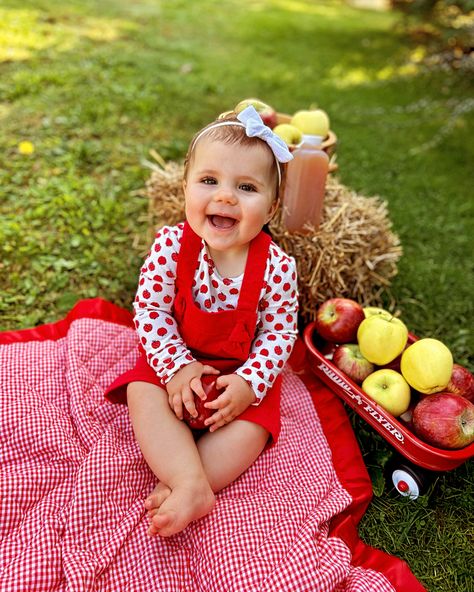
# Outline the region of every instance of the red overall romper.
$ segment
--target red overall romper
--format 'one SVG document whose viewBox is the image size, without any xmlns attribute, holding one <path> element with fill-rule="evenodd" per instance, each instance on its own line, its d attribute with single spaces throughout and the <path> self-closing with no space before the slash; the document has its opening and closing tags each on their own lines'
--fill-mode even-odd
<svg viewBox="0 0 474 592">
<path fill-rule="evenodd" d="M 262 231 L 250 244 L 243 280 L 236 309 L 212 312 L 202 310 L 195 304 L 192 294 L 192 285 L 202 243 L 201 238 L 185 223 L 177 264 L 176 281 L 176 293 L 173 312 L 181 337 L 196 359 L 217 368 L 223 374 L 231 374 L 248 359 L 256 328 L 259 299 L 262 287 L 271 238 Z M 280 427 L 280 403 L 281 375 L 279 375 L 259 406 L 250 405 L 237 419 L 247 420 L 263 426 L 271 433 L 274 443 L 278 438 Z M 134 381 L 144 381 L 165 388 L 147 361 L 145 354 L 142 350 L 136 365 L 133 369 L 118 377 L 106 392 L 106 397 L 113 402 L 126 403 L 126 385 Z"/>
</svg>

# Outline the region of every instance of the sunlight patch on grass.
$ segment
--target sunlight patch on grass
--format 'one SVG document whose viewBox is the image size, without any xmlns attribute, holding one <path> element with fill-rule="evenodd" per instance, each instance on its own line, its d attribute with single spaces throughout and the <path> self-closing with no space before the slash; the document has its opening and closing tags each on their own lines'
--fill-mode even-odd
<svg viewBox="0 0 474 592">
<path fill-rule="evenodd" d="M 23 9 L 24 10 L 4 9 L 0 9 L 0 61 L 17 61 L 28 59 L 34 50 L 41 50 L 52 45 L 52 28 L 44 25 L 38 26 L 39 15 L 38 11 Z"/>
<path fill-rule="evenodd" d="M 391 66 L 387 66 L 375 73 L 375 79 L 380 80 L 389 80 L 394 78 L 407 77 L 414 76 L 418 74 L 419 68 L 416 64 L 412 63 L 408 63 L 402 65 L 398 67 Z"/>
<path fill-rule="evenodd" d="M 368 85 L 373 82 L 382 81 L 387 81 L 396 79 L 413 77 L 419 74 L 420 66 L 412 61 L 410 61 L 399 66 L 388 65 L 375 71 L 364 67 L 348 68 L 342 64 L 338 64 L 332 67 L 329 71 L 329 77 L 336 88 L 343 89 L 356 86 Z"/>
<path fill-rule="evenodd" d="M 83 37 L 93 40 L 102 41 L 113 41 L 118 39 L 122 36 L 121 29 L 125 27 L 125 23 L 121 21 L 113 21 L 94 18 L 87 18 L 83 24 L 72 27 L 70 27 L 71 32 L 74 32 L 78 38 Z M 127 22 L 127 28 L 130 28 L 130 24 Z"/>
<path fill-rule="evenodd" d="M 277 8 L 290 12 L 308 15 L 318 15 L 333 18 L 340 18 L 341 6 L 337 3 L 333 2 L 329 3 L 321 2 L 316 3 L 314 2 L 307 2 L 300 0 L 271 0 L 264 3 L 266 9 L 268 10 L 268 4 L 270 4 Z"/>
<path fill-rule="evenodd" d="M 82 38 L 98 41 L 110 42 L 120 38 L 125 30 L 138 27 L 129 22 L 116 19 L 103 19 L 95 17 L 69 17 L 61 22 L 61 17 L 45 19 L 39 11 L 31 9 L 0 9 L 0 62 L 24 61 L 34 56 L 36 52 L 53 48 L 58 51 L 63 52 L 72 50 Z"/>
<path fill-rule="evenodd" d="M 373 82 L 388 81 L 418 76 L 421 73 L 422 63 L 426 55 L 426 47 L 418 46 L 408 53 L 405 61 L 398 65 L 386 65 L 381 68 L 377 69 L 362 66 L 350 68 L 343 64 L 337 64 L 329 70 L 329 75 L 332 81 L 335 86 L 342 89 L 357 86 L 367 85 Z"/>
</svg>

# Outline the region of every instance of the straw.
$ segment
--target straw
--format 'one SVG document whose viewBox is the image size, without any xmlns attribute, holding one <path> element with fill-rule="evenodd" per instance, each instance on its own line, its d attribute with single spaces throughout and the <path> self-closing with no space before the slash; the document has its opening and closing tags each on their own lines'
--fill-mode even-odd
<svg viewBox="0 0 474 592">
<path fill-rule="evenodd" d="M 298 274 L 300 314 L 305 324 L 314 319 L 317 306 L 326 299 L 333 297 L 353 298 L 363 305 L 380 305 L 389 298 L 391 279 L 397 274 L 397 263 L 403 253 L 398 236 L 393 232 L 386 202 L 377 197 L 368 197 L 358 194 L 345 186 L 335 177 L 329 175 L 327 184 L 321 224 L 318 230 L 307 228 L 305 233 L 288 233 L 282 224 L 281 207 L 269 225 L 273 240 L 287 253 L 295 258 Z M 148 220 L 149 232 L 146 243 L 142 242 L 144 251 L 151 244 L 156 229 L 164 225 L 174 225 L 184 219 L 184 202 L 182 188 L 183 165 L 179 163 L 167 162 L 155 167 L 146 185 L 146 193 L 149 199 Z"/>
</svg>

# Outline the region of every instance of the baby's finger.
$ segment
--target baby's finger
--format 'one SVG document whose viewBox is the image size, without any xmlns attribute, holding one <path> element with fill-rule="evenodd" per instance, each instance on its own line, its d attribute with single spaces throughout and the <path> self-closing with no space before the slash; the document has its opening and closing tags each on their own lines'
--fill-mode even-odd
<svg viewBox="0 0 474 592">
<path fill-rule="evenodd" d="M 194 394 L 192 390 L 188 387 L 184 387 L 182 394 L 182 401 L 185 407 L 192 417 L 197 417 L 198 414 L 195 405 L 194 398 Z"/>
<path fill-rule="evenodd" d="M 209 431 L 212 432 L 216 431 L 218 428 L 222 427 L 227 424 L 233 419 L 230 414 L 222 413 L 224 412 L 220 411 L 215 413 L 208 419 L 205 422 L 206 425 L 209 426 Z"/>
<path fill-rule="evenodd" d="M 222 409 L 229 404 L 230 400 L 230 398 L 225 392 L 220 395 L 213 401 L 207 402 L 203 406 L 210 409 Z"/>
<path fill-rule="evenodd" d="M 202 399 L 200 400 L 204 400 L 208 397 L 207 396 L 203 388 L 201 380 L 197 377 L 194 377 L 190 382 L 190 386 L 193 391 Z"/>
<path fill-rule="evenodd" d="M 209 365 L 203 365 L 202 370 L 203 370 L 203 374 L 220 374 L 220 371 Z"/>
<path fill-rule="evenodd" d="M 176 416 L 181 420 L 183 419 L 183 409 L 181 393 L 176 393 L 172 395 L 172 408 Z"/>
<path fill-rule="evenodd" d="M 208 425 L 214 424 L 224 420 L 224 423 L 228 423 L 233 418 L 232 413 L 232 408 L 230 405 L 226 405 L 213 413 L 210 417 L 205 420 L 205 424 Z"/>
<path fill-rule="evenodd" d="M 229 378 L 229 375 L 220 375 L 216 380 L 216 387 L 222 389 L 228 387 L 231 381 Z"/>
</svg>

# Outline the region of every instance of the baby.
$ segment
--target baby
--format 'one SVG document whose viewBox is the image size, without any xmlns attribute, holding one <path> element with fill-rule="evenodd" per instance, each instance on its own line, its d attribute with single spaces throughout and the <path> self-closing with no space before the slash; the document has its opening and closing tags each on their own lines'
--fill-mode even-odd
<svg viewBox="0 0 474 592">
<path fill-rule="evenodd" d="M 232 114 L 212 123 L 196 134 L 189 147 L 184 169 L 185 222 L 159 231 L 141 271 L 135 303 L 135 323 L 142 351 L 135 368 L 121 376 L 110 386 L 106 394 L 112 402 L 127 402 L 136 438 L 146 461 L 159 482 L 144 503 L 151 520 L 149 533 L 170 536 L 183 530 L 190 522 L 208 514 L 215 504 L 215 494 L 239 477 L 258 457 L 266 446 L 275 443 L 279 435 L 281 372 L 290 354 L 297 335 L 298 294 L 295 261 L 281 250 L 262 229 L 269 222 L 278 206 L 284 163 L 292 158 L 286 144 L 265 126 L 253 107 L 249 107 L 236 116 Z M 214 401 L 204 403 L 214 413 L 206 421 L 206 429 L 198 436 L 183 422 L 183 407 L 193 416 L 197 415 L 194 397 L 206 398 L 201 379 L 208 374 L 215 375 L 220 394 Z"/>
</svg>

